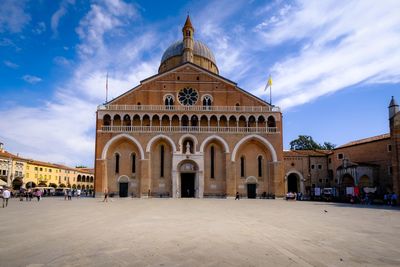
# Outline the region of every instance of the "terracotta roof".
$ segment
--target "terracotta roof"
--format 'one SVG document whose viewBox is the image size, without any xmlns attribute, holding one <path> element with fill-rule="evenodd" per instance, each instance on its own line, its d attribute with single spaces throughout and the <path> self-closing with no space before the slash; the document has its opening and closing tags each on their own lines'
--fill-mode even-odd
<svg viewBox="0 0 400 267">
<path fill-rule="evenodd" d="M 284 157 L 297 156 L 325 156 L 330 154 L 333 152 L 330 150 L 291 150 L 287 151 L 284 151 Z"/>
<path fill-rule="evenodd" d="M 384 134 L 367 138 L 353 141 L 340 146 L 336 148 L 335 149 L 335 150 L 341 148 L 357 145 L 373 142 L 382 140 L 391 138 L 389 133 L 386 134 Z"/>
<path fill-rule="evenodd" d="M 14 159 L 25 160 L 25 159 L 13 154 L 8 152 L 4 150 L 2 151 L 0 151 L 0 157 L 10 158 Z"/>
</svg>

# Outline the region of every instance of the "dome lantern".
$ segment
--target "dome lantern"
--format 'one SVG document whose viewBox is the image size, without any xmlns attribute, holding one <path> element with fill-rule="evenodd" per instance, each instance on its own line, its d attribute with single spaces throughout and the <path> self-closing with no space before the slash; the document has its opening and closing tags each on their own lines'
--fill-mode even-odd
<svg viewBox="0 0 400 267">
<path fill-rule="evenodd" d="M 163 54 L 159 68 L 159 73 L 165 72 L 186 62 L 190 62 L 208 70 L 214 73 L 219 74 L 219 72 L 214 55 L 208 46 L 198 40 L 194 40 L 194 28 L 188 15 L 186 19 L 185 23 L 182 29 L 183 39 L 172 44 L 167 48 Z"/>
</svg>

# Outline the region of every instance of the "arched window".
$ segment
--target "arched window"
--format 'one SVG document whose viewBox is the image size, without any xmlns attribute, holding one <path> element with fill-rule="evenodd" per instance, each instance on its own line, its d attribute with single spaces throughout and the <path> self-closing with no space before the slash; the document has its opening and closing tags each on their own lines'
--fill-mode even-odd
<svg viewBox="0 0 400 267">
<path fill-rule="evenodd" d="M 107 114 L 105 116 L 104 114 L 103 121 L 103 125 L 106 126 L 110 126 L 111 124 L 111 116 Z"/>
<path fill-rule="evenodd" d="M 172 95 L 167 95 L 165 98 L 164 102 L 166 107 L 168 108 L 166 109 L 171 109 L 174 104 L 174 99 Z"/>
<path fill-rule="evenodd" d="M 211 171 L 210 176 L 211 178 L 215 178 L 214 170 L 215 158 L 215 151 L 214 146 L 211 146 L 210 153 L 210 158 L 211 162 L 210 171 Z"/>
<path fill-rule="evenodd" d="M 262 155 L 258 156 L 258 176 L 261 177 L 262 177 L 262 156 L 260 156 Z"/>
<path fill-rule="evenodd" d="M 208 107 L 210 107 L 212 104 L 212 99 L 210 95 L 205 95 L 203 98 L 203 106 Z"/>
<path fill-rule="evenodd" d="M 161 144 L 160 151 L 160 177 L 164 177 L 164 149 L 165 149 L 163 144 L 162 146 Z"/>
<path fill-rule="evenodd" d="M 115 154 L 115 173 L 119 173 L 119 164 L 120 156 L 119 154 Z"/>
<path fill-rule="evenodd" d="M 136 154 L 133 153 L 131 156 L 132 172 L 134 175 L 136 172 Z"/>
<path fill-rule="evenodd" d="M 273 116 L 269 116 L 267 120 L 267 126 L 270 127 L 276 127 L 276 125 L 275 118 Z"/>
<path fill-rule="evenodd" d="M 245 177 L 245 158 L 242 156 L 240 160 L 240 169 L 241 177 Z"/>
<path fill-rule="evenodd" d="M 77 182 L 81 182 L 81 175 L 78 175 L 77 180 Z"/>
</svg>

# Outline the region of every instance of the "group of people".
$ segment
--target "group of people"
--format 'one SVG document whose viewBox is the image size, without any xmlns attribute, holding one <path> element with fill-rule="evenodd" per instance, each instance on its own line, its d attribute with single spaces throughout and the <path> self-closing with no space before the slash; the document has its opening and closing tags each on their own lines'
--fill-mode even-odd
<svg viewBox="0 0 400 267">
<path fill-rule="evenodd" d="M 387 205 L 391 206 L 395 206 L 397 205 L 397 201 L 398 197 L 396 193 L 394 192 L 390 193 L 388 193 L 384 195 L 384 204 Z"/>
<path fill-rule="evenodd" d="M 25 196 L 26 201 L 31 201 L 33 197 L 36 197 L 39 202 L 41 198 L 43 193 L 42 192 L 40 189 L 32 190 L 33 189 L 29 189 L 27 190 L 20 190 L 19 193 L 19 200 L 22 201 L 23 201 Z M 8 206 L 8 202 L 12 195 L 12 192 L 7 187 L 5 188 L 1 188 L 0 191 L 0 198 L 2 198 L 2 207 L 4 208 Z"/>
<path fill-rule="evenodd" d="M 303 195 L 300 191 L 299 193 L 295 192 L 288 192 L 286 195 L 286 200 L 303 200 Z"/>
</svg>

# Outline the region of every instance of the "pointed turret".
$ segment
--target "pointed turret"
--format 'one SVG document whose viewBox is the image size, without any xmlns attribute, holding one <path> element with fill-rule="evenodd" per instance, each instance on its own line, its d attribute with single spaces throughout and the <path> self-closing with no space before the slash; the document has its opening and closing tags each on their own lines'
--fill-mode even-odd
<svg viewBox="0 0 400 267">
<path fill-rule="evenodd" d="M 183 51 L 182 62 L 193 62 L 193 57 L 194 41 L 193 37 L 194 33 L 194 29 L 191 22 L 190 18 L 189 14 L 182 29 L 183 37 Z"/>
<path fill-rule="evenodd" d="M 389 107 L 389 119 L 393 118 L 393 116 L 399 112 L 399 106 L 393 96 L 392 95 L 392 99 L 391 100 L 388 109 Z"/>
</svg>

